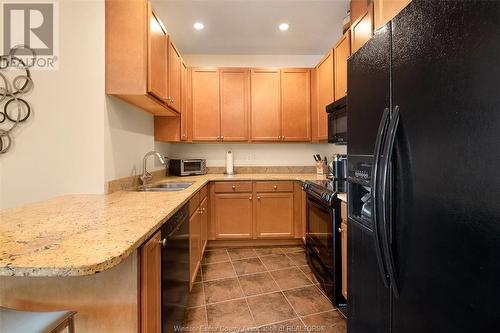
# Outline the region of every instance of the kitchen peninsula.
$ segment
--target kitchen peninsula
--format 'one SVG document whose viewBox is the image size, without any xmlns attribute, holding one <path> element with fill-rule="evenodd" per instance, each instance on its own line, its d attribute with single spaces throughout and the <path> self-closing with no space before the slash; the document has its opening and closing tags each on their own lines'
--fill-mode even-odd
<svg viewBox="0 0 500 333">
<path fill-rule="evenodd" d="M 314 174 L 244 174 L 229 176 L 215 174 L 193 177 L 166 177 L 162 181 L 180 180 L 194 183 L 184 191 L 164 193 L 140 192 L 132 190 L 120 191 L 105 195 L 68 195 L 11 209 L 0 211 L 0 242 L 2 246 L 0 253 L 0 302 L 6 306 L 35 310 L 52 310 L 67 308 L 79 311 L 75 321 L 78 332 L 136 332 L 140 321 L 139 316 L 140 306 L 139 249 L 174 213 L 210 182 L 289 181 L 300 186 L 300 181 L 323 178 Z"/>
</svg>

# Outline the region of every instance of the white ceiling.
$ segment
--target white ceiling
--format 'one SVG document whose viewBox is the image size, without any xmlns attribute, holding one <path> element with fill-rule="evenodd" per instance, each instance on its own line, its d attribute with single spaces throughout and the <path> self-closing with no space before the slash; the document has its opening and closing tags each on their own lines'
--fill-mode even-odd
<svg viewBox="0 0 500 333">
<path fill-rule="evenodd" d="M 313 55 L 324 54 L 341 35 L 342 21 L 348 9 L 348 0 L 272 0 L 268 1 L 258 0 L 221 0 L 217 1 L 207 0 L 192 1 L 188 0 L 152 0 L 153 7 L 174 39 L 175 43 L 182 53 L 187 54 L 282 54 Z M 199 31 L 193 30 L 193 23 L 198 21 L 204 23 L 206 29 Z M 278 29 L 278 25 L 283 22 L 287 22 L 290 26 L 289 31 L 283 32 Z"/>
</svg>

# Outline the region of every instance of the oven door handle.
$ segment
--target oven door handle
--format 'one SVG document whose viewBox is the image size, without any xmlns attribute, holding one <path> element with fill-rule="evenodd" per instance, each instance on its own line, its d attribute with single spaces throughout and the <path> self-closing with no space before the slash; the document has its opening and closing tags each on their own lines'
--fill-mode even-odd
<svg viewBox="0 0 500 333">
<path fill-rule="evenodd" d="M 390 230 L 389 225 L 391 217 L 390 211 L 390 203 L 391 197 L 389 188 L 392 183 L 392 178 L 391 165 L 395 139 L 400 117 L 399 106 L 395 106 L 393 112 L 387 133 L 387 137 L 384 144 L 383 155 L 381 166 L 381 181 L 380 185 L 381 193 L 382 239 L 382 244 L 383 248 L 392 289 L 395 296 L 397 299 L 399 296 L 398 279 L 395 267 L 394 255 L 389 240 L 389 234 Z"/>
<path fill-rule="evenodd" d="M 379 204 L 380 206 L 379 197 L 379 181 L 378 177 L 380 164 L 382 145 L 387 132 L 389 121 L 389 116 L 390 112 L 388 108 L 385 108 L 381 119 L 377 133 L 374 150 L 374 162 L 372 168 L 371 192 L 373 203 L 373 212 L 372 216 L 373 222 L 373 227 L 375 243 L 375 251 L 380 274 L 383 282 L 386 288 L 389 288 L 389 277 L 383 256 L 383 252 L 381 242 L 381 233 L 379 227 Z"/>
</svg>

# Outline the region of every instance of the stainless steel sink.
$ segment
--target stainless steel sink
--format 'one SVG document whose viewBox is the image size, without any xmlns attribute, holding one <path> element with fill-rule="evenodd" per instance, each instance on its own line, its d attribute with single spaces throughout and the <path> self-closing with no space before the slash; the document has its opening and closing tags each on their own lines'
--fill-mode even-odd
<svg viewBox="0 0 500 333">
<path fill-rule="evenodd" d="M 163 183 L 155 185 L 156 186 L 146 187 L 140 187 L 136 190 L 138 191 L 145 192 L 170 192 L 181 191 L 189 187 L 194 183 L 192 182 L 166 182 L 168 183 Z"/>
</svg>

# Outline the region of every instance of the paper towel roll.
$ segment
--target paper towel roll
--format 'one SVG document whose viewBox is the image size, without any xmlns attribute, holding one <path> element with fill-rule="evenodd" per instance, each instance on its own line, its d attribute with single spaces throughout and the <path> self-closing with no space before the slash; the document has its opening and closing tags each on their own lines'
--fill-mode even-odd
<svg viewBox="0 0 500 333">
<path fill-rule="evenodd" d="M 231 151 L 228 151 L 226 157 L 226 174 L 230 175 L 234 174 L 234 168 L 233 155 Z"/>
</svg>

